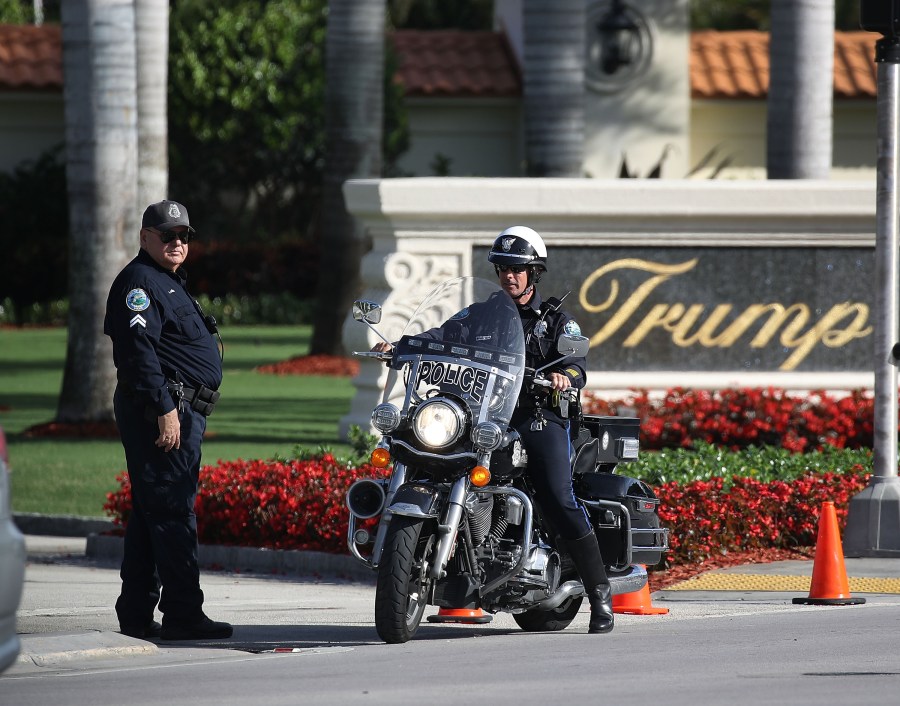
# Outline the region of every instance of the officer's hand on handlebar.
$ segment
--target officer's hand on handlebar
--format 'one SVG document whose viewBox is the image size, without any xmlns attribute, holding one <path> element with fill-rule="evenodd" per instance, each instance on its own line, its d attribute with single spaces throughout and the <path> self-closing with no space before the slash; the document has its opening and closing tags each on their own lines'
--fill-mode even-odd
<svg viewBox="0 0 900 706">
<path fill-rule="evenodd" d="M 380 341 L 375 343 L 371 349 L 372 352 L 386 353 L 392 351 L 392 346 L 384 341 Z"/>
<path fill-rule="evenodd" d="M 565 374 L 557 372 L 550 372 L 548 378 L 549 381 L 553 390 L 558 391 L 563 391 L 567 389 L 572 385 L 569 379 Z"/>
</svg>

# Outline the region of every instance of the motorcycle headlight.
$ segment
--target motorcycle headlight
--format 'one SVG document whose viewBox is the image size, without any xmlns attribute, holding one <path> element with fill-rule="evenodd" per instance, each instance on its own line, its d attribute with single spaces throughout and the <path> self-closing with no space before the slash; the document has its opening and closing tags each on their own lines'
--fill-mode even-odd
<svg viewBox="0 0 900 706">
<path fill-rule="evenodd" d="M 372 425 L 380 432 L 384 434 L 390 433 L 399 427 L 400 423 L 400 411 L 395 405 L 388 403 L 384 403 L 377 406 L 372 413 Z"/>
<path fill-rule="evenodd" d="M 416 437 L 421 443 L 430 447 L 441 448 L 448 446 L 456 442 L 461 436 L 464 430 L 465 422 L 465 416 L 461 409 L 454 403 L 444 399 L 435 399 L 424 403 L 418 407 L 413 417 L 412 428 Z"/>
<path fill-rule="evenodd" d="M 499 447 L 503 437 L 503 432 L 499 426 L 493 422 L 482 422 L 475 426 L 471 433 L 471 438 L 473 442 L 477 447 L 486 451 L 492 451 Z"/>
</svg>

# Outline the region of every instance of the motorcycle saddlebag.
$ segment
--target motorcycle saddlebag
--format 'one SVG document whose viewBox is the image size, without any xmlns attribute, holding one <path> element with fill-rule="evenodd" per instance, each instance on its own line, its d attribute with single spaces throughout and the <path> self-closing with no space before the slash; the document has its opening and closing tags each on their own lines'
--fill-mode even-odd
<svg viewBox="0 0 900 706">
<path fill-rule="evenodd" d="M 658 563 L 668 548 L 668 530 L 661 528 L 657 511 L 659 500 L 651 488 L 641 480 L 610 473 L 584 473 L 574 477 L 574 492 L 584 503 L 588 510 L 606 565 L 622 568 L 631 563 L 653 566 Z M 626 553 L 630 543 L 631 557 Z"/>
<path fill-rule="evenodd" d="M 584 461 L 578 464 L 577 472 L 585 470 L 611 471 L 617 463 L 632 461 L 638 458 L 640 422 L 639 418 L 629 417 L 585 415 L 581 421 L 580 439 L 576 442 L 576 447 L 586 440 L 589 445 L 596 448 L 596 460 L 592 468 Z M 586 429 L 589 438 L 584 433 Z M 593 455 L 593 449 L 589 453 Z"/>
</svg>

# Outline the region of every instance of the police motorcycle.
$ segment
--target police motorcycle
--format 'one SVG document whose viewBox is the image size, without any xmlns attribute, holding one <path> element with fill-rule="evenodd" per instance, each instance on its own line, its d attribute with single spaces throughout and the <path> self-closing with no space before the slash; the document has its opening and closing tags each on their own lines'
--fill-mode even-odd
<svg viewBox="0 0 900 706">
<path fill-rule="evenodd" d="M 365 351 L 355 354 L 384 361 L 389 369 L 382 401 L 372 412 L 372 424 L 382 435 L 371 459 L 375 466 L 394 466 L 389 478 L 357 480 L 348 491 L 346 501 L 350 512 L 348 543 L 351 554 L 376 571 L 375 624 L 378 635 L 387 643 L 404 643 L 415 635 L 428 604 L 445 609 L 469 609 L 481 615 L 508 611 L 525 631 L 549 631 L 567 628 L 578 612 L 585 593 L 578 575 L 534 499 L 525 473 L 527 454 L 509 424 L 523 385 L 549 386 L 542 369 L 526 370 L 523 328 L 514 301 L 493 282 L 467 277 L 442 283 L 420 304 L 390 352 Z M 619 463 L 634 460 L 638 454 L 638 419 L 581 415 L 576 389 L 566 399 L 573 428 L 575 491 L 587 509 L 597 536 L 613 595 L 641 590 L 647 583 L 646 565 L 655 565 L 668 547 L 667 530 L 659 526 L 657 497 L 643 481 L 614 473 Z M 373 302 L 356 301 L 352 315 L 387 342 L 373 325 L 381 321 L 382 308 Z M 590 342 L 582 336 L 563 335 L 556 345 L 563 357 L 584 356 Z"/>
</svg>

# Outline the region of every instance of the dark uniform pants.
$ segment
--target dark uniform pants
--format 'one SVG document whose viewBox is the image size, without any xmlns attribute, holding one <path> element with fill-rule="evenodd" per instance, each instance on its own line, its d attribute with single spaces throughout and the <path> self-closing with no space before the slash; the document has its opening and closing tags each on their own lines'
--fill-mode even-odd
<svg viewBox="0 0 900 706">
<path fill-rule="evenodd" d="M 181 448 L 165 452 L 154 444 L 160 433 L 156 421 L 147 421 L 143 403 L 117 388 L 114 398 L 115 415 L 125 452 L 131 488 L 133 509 L 126 525 L 123 562 L 121 567 L 122 591 L 116 605 L 120 625 L 143 626 L 150 622 L 157 602 L 166 622 L 192 622 L 201 616 L 203 598 L 199 577 L 197 525 L 194 504 L 197 495 L 202 439 L 206 424 L 205 416 L 189 409 L 181 414 Z"/>
<path fill-rule="evenodd" d="M 570 462 L 571 446 L 567 425 L 548 419 L 541 431 L 531 431 L 533 415 L 519 409 L 512 419 L 512 426 L 518 431 L 528 456 L 528 475 L 532 482 L 541 508 L 562 538 L 569 540 L 578 539 L 593 531 L 588 515 L 574 495 Z"/>
</svg>

